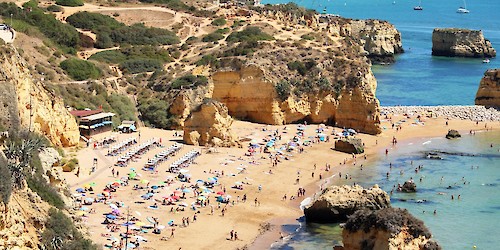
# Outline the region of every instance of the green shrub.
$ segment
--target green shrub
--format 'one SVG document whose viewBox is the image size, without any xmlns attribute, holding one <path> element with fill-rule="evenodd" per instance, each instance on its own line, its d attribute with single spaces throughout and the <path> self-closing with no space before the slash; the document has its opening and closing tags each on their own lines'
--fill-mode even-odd
<svg viewBox="0 0 500 250">
<path fill-rule="evenodd" d="M 224 35 L 217 32 L 213 32 L 213 33 L 208 34 L 202 38 L 202 41 L 205 42 L 213 42 L 221 40 L 224 38 Z"/>
<path fill-rule="evenodd" d="M 309 59 L 304 62 L 300 61 L 296 61 L 288 63 L 287 65 L 289 69 L 290 70 L 294 71 L 295 69 L 300 75 L 304 76 L 309 73 L 309 74 L 313 74 L 313 72 L 311 70 L 318 64 L 312 60 Z"/>
<path fill-rule="evenodd" d="M 93 63 L 75 58 L 64 60 L 64 61 L 60 63 L 60 67 L 73 79 L 80 81 L 90 79 L 94 79 L 98 78 L 101 74 L 101 70 L 94 65 Z"/>
<path fill-rule="evenodd" d="M 274 37 L 264 32 L 258 27 L 252 26 L 248 26 L 250 27 L 246 27 L 243 31 L 231 33 L 226 39 L 226 41 L 231 43 L 247 41 L 245 42 L 254 42 L 264 40 L 274 40 Z"/>
<path fill-rule="evenodd" d="M 163 65 L 159 60 L 155 59 L 135 59 L 133 60 L 128 60 L 120 64 L 120 69 L 126 73 L 131 73 L 133 74 L 143 72 L 149 72 L 162 69 Z"/>
<path fill-rule="evenodd" d="M 63 10 L 64 9 L 60 6 L 56 5 L 51 5 L 47 7 L 47 10 L 51 12 L 62 12 Z"/>
<path fill-rule="evenodd" d="M 83 6 L 84 4 L 83 0 L 56 0 L 56 4 L 59 5 L 72 7 Z"/>
<path fill-rule="evenodd" d="M 6 160 L 2 153 L 2 155 L 0 155 L 0 177 L 1 175 L 2 179 L 0 182 L 0 201 L 7 205 L 9 202 L 12 191 L 12 184 L 11 173 L 7 165 L 8 164 L 7 159 Z"/>
<path fill-rule="evenodd" d="M 223 18 L 216 18 L 218 19 L 214 19 L 211 23 L 212 25 L 217 26 L 222 26 L 226 24 L 227 23 L 225 19 Z"/>
<path fill-rule="evenodd" d="M 44 178 L 37 176 L 31 176 L 26 179 L 29 188 L 40 196 L 42 200 L 46 201 L 49 204 L 58 208 L 64 208 L 65 204 L 64 202 L 57 191 L 51 186 L 47 182 Z"/>
<path fill-rule="evenodd" d="M 46 227 L 41 236 L 41 244 L 43 245 L 43 249 L 52 250 L 62 249 L 73 250 L 96 250 L 99 248 L 90 241 L 91 240 L 85 238 L 77 229 L 72 222 L 64 213 L 53 208 L 49 209 L 49 217 L 45 226 Z"/>
<path fill-rule="evenodd" d="M 104 49 L 113 47 L 114 45 L 114 43 L 110 36 L 110 34 L 105 32 L 99 32 L 98 34 L 97 32 L 96 38 L 95 47 L 100 49 Z"/>
<path fill-rule="evenodd" d="M 218 62 L 218 60 L 216 56 L 209 54 L 211 55 L 206 55 L 204 56 L 198 61 L 196 63 L 197 66 L 207 65 L 216 66 Z"/>
<path fill-rule="evenodd" d="M 198 38 L 194 36 L 189 37 L 186 41 L 186 44 L 191 45 L 197 42 L 198 40 Z"/>
<path fill-rule="evenodd" d="M 195 76 L 191 74 L 190 74 L 183 76 L 176 79 L 172 82 L 171 87 L 174 89 L 178 89 L 184 86 L 193 87 L 202 85 L 206 85 L 208 83 L 208 79 L 204 76 Z"/>
<path fill-rule="evenodd" d="M 139 99 L 139 103 L 138 109 L 141 114 L 141 118 L 147 125 L 152 126 L 158 128 L 167 129 L 172 127 L 178 125 L 175 119 L 170 117 L 168 112 L 169 106 L 167 102 L 163 100 L 155 98 L 149 98 L 147 99 Z"/>
<path fill-rule="evenodd" d="M 275 85 L 275 89 L 278 96 L 281 101 L 284 101 L 290 96 L 292 88 L 291 84 L 288 81 L 284 80 L 282 81 L 281 81 Z"/>
<path fill-rule="evenodd" d="M 110 36 L 112 40 L 116 43 L 120 44 L 141 45 L 169 45 L 176 44 L 180 42 L 179 38 L 172 32 L 168 30 L 157 28 L 150 28 L 146 27 L 142 24 L 135 24 L 131 26 L 124 26 L 111 31 Z"/>
<path fill-rule="evenodd" d="M 67 17 L 66 21 L 73 26 L 79 28 L 87 30 L 91 30 L 93 32 L 97 33 L 101 31 L 108 31 L 116 29 L 120 27 L 125 26 L 124 24 L 119 22 L 115 19 L 109 16 L 97 13 L 93 13 L 84 11 L 85 12 L 78 12 Z"/>
<path fill-rule="evenodd" d="M 302 39 L 307 40 L 314 40 L 315 39 L 314 36 L 312 36 L 308 34 L 305 34 L 301 36 Z"/>
<path fill-rule="evenodd" d="M 127 56 L 119 50 L 108 50 L 106 51 L 102 51 L 94 54 L 88 59 L 90 60 L 94 60 L 102 62 L 114 64 L 118 64 L 123 62 L 127 60 Z"/>
</svg>

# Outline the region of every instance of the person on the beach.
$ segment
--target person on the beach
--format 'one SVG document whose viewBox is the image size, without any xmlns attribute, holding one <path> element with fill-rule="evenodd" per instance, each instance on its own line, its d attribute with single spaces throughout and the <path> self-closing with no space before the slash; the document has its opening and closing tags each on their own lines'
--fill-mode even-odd
<svg viewBox="0 0 500 250">
<path fill-rule="evenodd" d="M 230 233 L 230 240 L 232 241 L 234 238 L 234 230 L 231 230 Z"/>
<path fill-rule="evenodd" d="M 173 238 L 174 238 L 174 234 L 175 228 L 172 228 L 171 231 L 171 233 L 170 237 Z"/>
</svg>

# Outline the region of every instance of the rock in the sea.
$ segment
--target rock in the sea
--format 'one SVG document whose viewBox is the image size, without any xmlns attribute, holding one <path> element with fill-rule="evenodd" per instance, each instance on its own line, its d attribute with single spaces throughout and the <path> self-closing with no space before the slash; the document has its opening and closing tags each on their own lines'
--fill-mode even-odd
<svg viewBox="0 0 500 250">
<path fill-rule="evenodd" d="M 475 99 L 475 105 L 482 105 L 488 107 L 500 108 L 500 69 L 490 69 L 485 72 L 483 77 L 480 83 Z"/>
<path fill-rule="evenodd" d="M 460 138 L 461 137 L 460 133 L 456 130 L 452 130 L 454 129 L 450 130 L 449 130 L 446 136 L 447 140 L 448 139 Z"/>
<path fill-rule="evenodd" d="M 461 57 L 476 57 L 474 58 L 492 57 L 496 57 L 496 51 L 492 46 L 490 41 L 484 38 L 482 31 L 456 28 L 437 28 L 433 30 L 432 41 L 433 44 L 432 49 L 432 55 L 438 56 Z"/>
<path fill-rule="evenodd" d="M 346 138 L 348 139 L 343 139 L 335 141 L 335 150 L 342 152 L 349 153 L 359 154 L 364 153 L 364 148 L 362 140 L 358 138 Z"/>
<path fill-rule="evenodd" d="M 409 193 L 413 193 L 417 191 L 417 188 L 415 182 L 413 180 L 409 180 L 405 182 L 398 190 L 402 192 Z"/>
<path fill-rule="evenodd" d="M 436 242 L 431 239 L 432 236 L 430 232 L 425 226 L 423 222 L 412 215 L 405 209 L 395 208 L 385 208 L 377 211 L 363 210 L 358 211 L 350 216 L 344 227 L 342 235 L 343 249 L 350 250 L 356 250 L 367 249 L 380 250 L 384 249 L 395 250 L 403 249 L 408 250 L 436 250 L 441 248 Z"/>
<path fill-rule="evenodd" d="M 317 198 L 304 208 L 304 212 L 307 222 L 330 223 L 341 222 L 347 220 L 348 216 L 361 209 L 375 210 L 390 207 L 390 199 L 388 194 L 377 186 L 377 185 L 369 189 L 365 189 L 359 185 L 351 186 L 345 185 L 343 186 L 332 186 L 325 189 L 323 191 Z"/>
<path fill-rule="evenodd" d="M 221 103 L 210 99 L 206 99 L 197 110 L 194 110 L 185 122 L 184 131 L 184 142 L 188 144 L 195 145 L 233 146 L 237 145 L 237 137 L 232 132 L 230 128 L 233 121 L 232 117 L 228 113 L 227 107 Z"/>
</svg>

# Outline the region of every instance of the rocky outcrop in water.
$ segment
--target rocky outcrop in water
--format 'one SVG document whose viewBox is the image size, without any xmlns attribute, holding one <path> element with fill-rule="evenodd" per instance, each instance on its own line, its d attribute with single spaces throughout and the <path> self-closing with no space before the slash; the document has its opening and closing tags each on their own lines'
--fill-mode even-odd
<svg viewBox="0 0 500 250">
<path fill-rule="evenodd" d="M 459 138 L 461 137 L 460 133 L 456 130 L 451 129 L 451 131 L 450 129 L 445 137 L 448 139 L 452 139 Z"/>
<path fill-rule="evenodd" d="M 412 180 L 407 180 L 409 181 L 405 181 L 405 183 L 397 190 L 399 191 L 407 193 L 413 193 L 417 192 L 417 188 L 416 183 Z"/>
<path fill-rule="evenodd" d="M 481 30 L 473 30 L 453 28 L 437 28 L 433 30 L 432 41 L 433 44 L 432 49 L 432 55 L 437 56 L 462 57 L 474 57 L 478 58 L 489 57 L 496 57 L 496 52 L 489 40 L 485 39 Z"/>
<path fill-rule="evenodd" d="M 493 107 L 499 109 L 500 107 L 500 69 L 490 69 L 485 72 L 483 77 L 480 82 L 478 90 L 476 94 L 475 100 L 475 104 L 484 106 L 489 107 Z"/>
<path fill-rule="evenodd" d="M 79 130 L 75 118 L 67 111 L 62 100 L 54 95 L 46 89 L 42 83 L 34 80 L 31 75 L 27 63 L 19 54 L 15 48 L 9 45 L 0 46 L 0 85 L 3 90 L 9 90 L 9 92 L 4 92 L 0 98 L 1 103 L 0 108 L 0 119 L 4 126 L 15 128 L 23 127 L 39 133 L 47 137 L 55 146 L 73 146 L 78 144 L 79 140 Z"/>
<path fill-rule="evenodd" d="M 397 250 L 401 249 L 410 250 L 437 250 L 442 248 L 434 241 L 430 239 L 432 236 L 430 232 L 425 226 L 422 221 L 414 217 L 406 209 L 392 208 L 384 208 L 384 209 L 372 211 L 368 210 L 360 210 L 350 216 L 344 227 L 342 234 L 342 240 L 343 246 L 335 249 L 356 250 L 368 249 L 377 250 Z"/>
<path fill-rule="evenodd" d="M 346 139 L 336 140 L 335 143 L 335 150 L 342 152 L 355 154 L 359 154 L 364 153 L 364 148 L 362 140 L 358 138 L 348 138 Z"/>
<path fill-rule="evenodd" d="M 348 217 L 358 210 L 362 209 L 375 210 L 390 207 L 390 199 L 388 194 L 376 185 L 373 188 L 365 189 L 358 185 L 352 186 L 345 185 L 343 186 L 332 186 L 324 189 L 320 195 L 304 208 L 304 212 L 307 222 L 328 223 L 332 223 L 345 221 Z"/>
<path fill-rule="evenodd" d="M 198 109 L 192 112 L 185 122 L 184 131 L 184 142 L 188 144 L 195 145 L 233 146 L 237 145 L 237 137 L 232 132 L 230 128 L 233 121 L 232 117 L 228 113 L 227 107 L 222 103 L 209 99 L 207 99 L 202 103 Z"/>
</svg>

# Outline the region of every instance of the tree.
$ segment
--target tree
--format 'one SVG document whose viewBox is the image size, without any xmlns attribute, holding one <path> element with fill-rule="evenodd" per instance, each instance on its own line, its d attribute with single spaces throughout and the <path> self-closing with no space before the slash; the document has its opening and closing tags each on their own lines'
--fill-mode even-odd
<svg viewBox="0 0 500 250">
<path fill-rule="evenodd" d="M 10 171 L 8 167 L 8 163 L 4 156 L 0 154 L 0 179 L 1 177 L 0 186 L 0 197 L 5 206 L 7 205 L 10 199 L 11 194 L 12 190 L 12 186 L 11 175 Z"/>
</svg>

